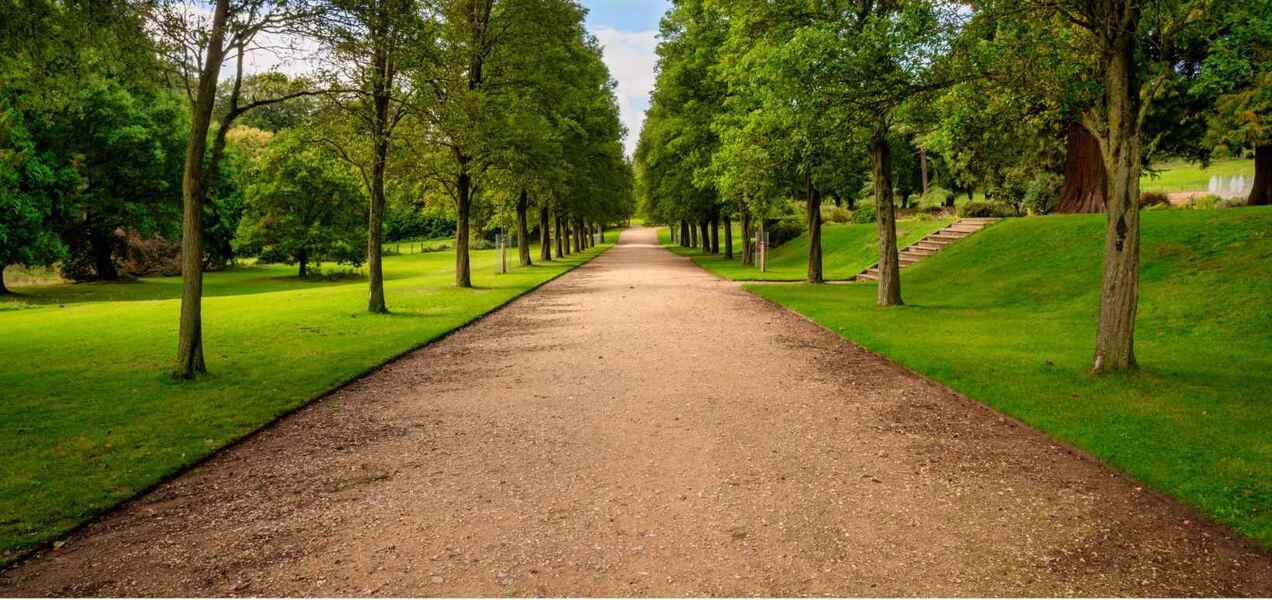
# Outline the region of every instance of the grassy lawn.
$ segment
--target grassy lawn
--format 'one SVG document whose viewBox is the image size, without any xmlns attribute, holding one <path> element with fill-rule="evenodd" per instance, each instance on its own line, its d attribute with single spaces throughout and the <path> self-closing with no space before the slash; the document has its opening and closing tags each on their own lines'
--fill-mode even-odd
<svg viewBox="0 0 1272 600">
<path fill-rule="evenodd" d="M 807 274 L 808 237 L 802 236 L 773 249 L 769 256 L 767 270 L 762 273 L 758 268 L 742 264 L 740 228 L 735 226 L 735 258 L 731 260 L 703 253 L 700 249 L 684 248 L 670 242 L 670 234 L 666 227 L 659 228 L 659 241 L 677 254 L 691 256 L 696 263 L 714 273 L 731 280 L 770 281 L 803 281 Z M 823 275 L 827 280 L 848 279 L 878 261 L 878 238 L 876 224 L 832 224 L 822 226 Z M 949 224 L 954 219 L 918 217 L 898 221 L 898 246 L 904 247 Z"/>
<path fill-rule="evenodd" d="M 473 252 L 473 290 L 453 288 L 454 253 L 450 251 L 385 257 L 386 295 L 392 314 L 380 317 L 365 312 L 367 292 L 365 279 L 325 282 L 296 279 L 294 266 L 262 266 L 206 275 L 203 331 L 210 375 L 193 383 L 178 383 L 165 376 L 175 356 L 180 287 L 179 278 L 153 278 L 136 283 L 64 285 L 18 288 L 21 298 L 0 305 L 0 456 L 0 563 L 19 549 L 51 539 L 289 411 L 376 366 L 459 327 L 599 254 L 607 245 L 551 263 L 495 275 L 496 250 Z M 606 234 L 612 244 L 617 231 Z"/>
<path fill-rule="evenodd" d="M 753 286 L 750 290 L 808 316 L 840 334 L 1086 451 L 1268 546 L 1272 546 L 1272 207 L 1219 210 L 1156 211 L 1144 213 L 1141 299 L 1135 348 L 1142 369 L 1134 375 L 1097 378 L 1088 375 L 1096 325 L 1104 216 L 1094 215 L 1028 218 L 999 223 L 902 272 L 906 306 L 888 309 L 874 307 L 875 287 L 870 283 L 835 286 Z"/>
<path fill-rule="evenodd" d="M 1184 162 L 1173 162 L 1154 165 L 1158 173 L 1141 176 L 1141 190 L 1167 193 L 1178 192 L 1204 192 L 1208 190 L 1211 176 L 1226 176 L 1245 175 L 1248 179 L 1254 175 L 1254 161 L 1251 159 L 1215 160 L 1205 169 L 1195 164 Z"/>
</svg>

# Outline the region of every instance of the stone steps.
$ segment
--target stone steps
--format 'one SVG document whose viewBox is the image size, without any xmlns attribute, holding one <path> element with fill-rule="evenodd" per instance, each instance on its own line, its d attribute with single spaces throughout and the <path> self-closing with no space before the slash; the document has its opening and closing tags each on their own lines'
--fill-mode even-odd
<svg viewBox="0 0 1272 600">
<path fill-rule="evenodd" d="M 979 231 L 985 227 L 999 220 L 995 218 L 963 218 L 903 249 L 899 253 L 900 268 L 904 268 L 922 261 L 928 257 L 936 254 L 948 246 Z M 880 275 L 878 263 L 851 278 L 855 280 L 878 281 Z"/>
</svg>

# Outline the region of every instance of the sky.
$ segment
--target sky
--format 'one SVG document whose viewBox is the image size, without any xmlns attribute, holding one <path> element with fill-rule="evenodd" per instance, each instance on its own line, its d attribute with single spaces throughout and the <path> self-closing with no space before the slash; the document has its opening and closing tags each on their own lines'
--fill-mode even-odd
<svg viewBox="0 0 1272 600">
<path fill-rule="evenodd" d="M 604 59 L 614 79 L 618 82 L 617 93 L 622 119 L 628 130 L 625 146 L 629 156 L 634 152 L 655 79 L 657 35 L 659 20 L 670 7 L 668 0 L 583 0 L 582 4 L 589 9 L 586 25 L 604 47 Z"/>
</svg>

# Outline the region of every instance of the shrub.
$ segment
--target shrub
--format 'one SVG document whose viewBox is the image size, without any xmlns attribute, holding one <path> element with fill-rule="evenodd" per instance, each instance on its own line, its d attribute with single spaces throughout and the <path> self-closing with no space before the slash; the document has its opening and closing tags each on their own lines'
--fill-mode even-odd
<svg viewBox="0 0 1272 600">
<path fill-rule="evenodd" d="M 1010 206 L 985 202 L 969 202 L 958 209 L 958 217 L 987 218 L 1001 218 L 1015 216 L 1015 210 Z"/>
<path fill-rule="evenodd" d="M 850 223 L 853 217 L 853 212 L 841 207 L 833 206 L 828 210 L 824 208 L 822 212 L 823 214 L 823 220 L 835 223 Z"/>
<path fill-rule="evenodd" d="M 805 227 L 803 222 L 795 219 L 781 219 L 768 224 L 767 229 L 769 236 L 769 242 L 771 247 L 776 247 L 786 242 L 798 237 L 804 233 Z"/>
<path fill-rule="evenodd" d="M 877 216 L 875 208 L 867 206 L 868 207 L 863 207 L 854 212 L 852 216 L 852 222 L 856 224 L 864 224 L 875 223 Z"/>
<path fill-rule="evenodd" d="M 1048 214 L 1058 206 L 1060 197 L 1060 192 L 1063 182 L 1063 177 L 1057 174 L 1048 172 L 1040 172 L 1026 184 L 1024 191 L 1023 202 L 1024 207 L 1036 214 Z"/>
<path fill-rule="evenodd" d="M 1139 203 L 1140 208 L 1145 208 L 1163 205 L 1169 205 L 1169 198 L 1165 193 L 1159 192 L 1144 192 L 1140 194 Z"/>
</svg>

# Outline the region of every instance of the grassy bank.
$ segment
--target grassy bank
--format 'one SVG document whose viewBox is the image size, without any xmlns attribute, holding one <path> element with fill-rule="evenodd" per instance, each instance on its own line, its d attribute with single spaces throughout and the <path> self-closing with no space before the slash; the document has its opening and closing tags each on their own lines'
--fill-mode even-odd
<svg viewBox="0 0 1272 600">
<path fill-rule="evenodd" d="M 1141 370 L 1131 376 L 1095 377 L 1088 375 L 1096 325 L 1104 219 L 1102 215 L 1028 218 L 1000 223 L 902 272 L 905 307 L 881 309 L 874 305 L 875 287 L 869 283 L 835 286 L 754 286 L 751 291 L 787 306 L 861 344 L 1090 453 L 1266 545 L 1272 546 L 1272 207 L 1222 210 L 1146 212 L 1143 216 L 1142 288 L 1136 343 Z"/>
<path fill-rule="evenodd" d="M 0 562 L 16 550 L 51 539 L 283 414 L 397 355 L 444 335 L 600 253 L 607 245 L 551 263 L 495 275 L 497 251 L 473 252 L 473 289 L 453 288 L 454 252 L 448 251 L 385 257 L 384 265 L 390 315 L 366 314 L 366 278 L 311 282 L 295 278 L 295 266 L 262 266 L 206 275 L 203 328 L 210 375 L 192 383 L 176 383 L 166 375 L 174 358 L 180 289 L 179 278 L 145 279 L 137 283 L 64 285 L 17 288 L 20 297 L 0 300 L 0 434 L 0 554 Z M 515 248 L 508 257 L 515 265 Z"/>
<path fill-rule="evenodd" d="M 660 242 L 676 253 L 693 257 L 694 262 L 716 274 L 732 280 L 755 281 L 802 281 L 806 278 L 809 243 L 806 234 L 773 249 L 770 254 L 766 271 L 761 273 L 758 268 L 741 263 L 741 230 L 735 226 L 735 256 L 731 261 L 720 255 L 705 254 L 699 249 L 683 248 L 671 242 L 669 232 L 665 226 L 658 231 Z M 877 226 L 873 224 L 832 224 L 824 224 L 822 231 L 823 269 L 824 277 L 829 280 L 848 279 L 878 261 L 878 243 Z M 904 247 L 949 224 L 954 219 L 921 217 L 897 221 L 898 247 Z"/>
</svg>

